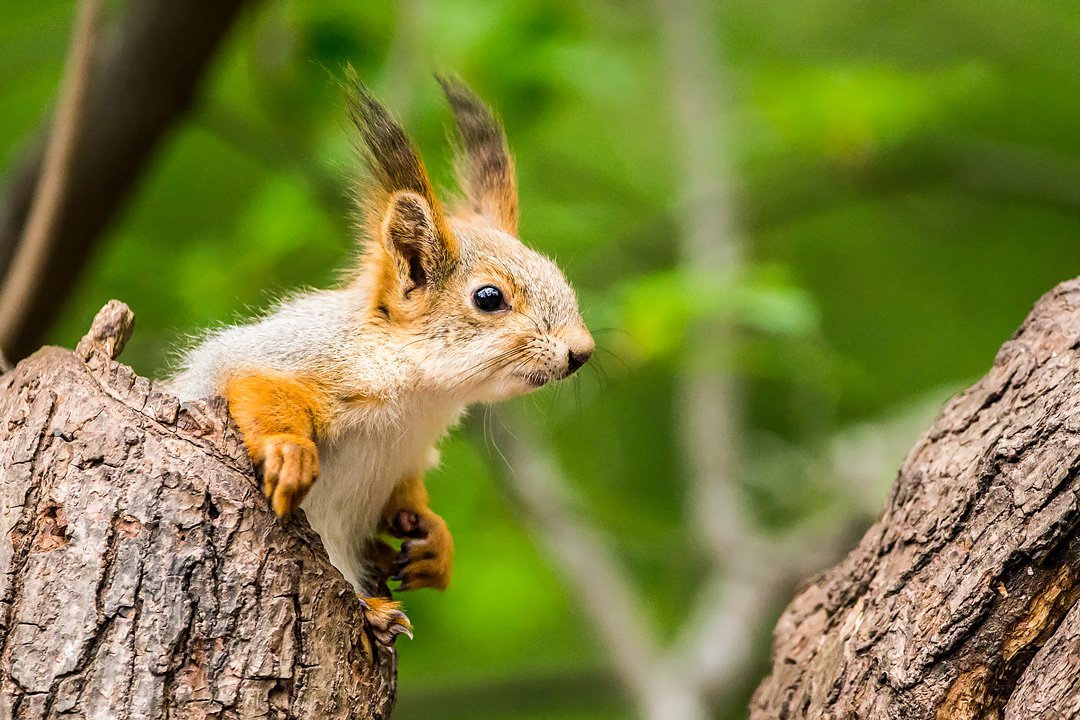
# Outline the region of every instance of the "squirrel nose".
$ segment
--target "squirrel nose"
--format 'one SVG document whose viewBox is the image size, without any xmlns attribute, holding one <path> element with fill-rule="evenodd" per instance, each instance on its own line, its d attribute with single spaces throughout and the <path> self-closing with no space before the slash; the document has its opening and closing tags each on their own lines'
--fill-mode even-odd
<svg viewBox="0 0 1080 720">
<path fill-rule="evenodd" d="M 572 374 L 585 364 L 591 356 L 592 349 L 576 350 L 570 349 L 568 355 L 568 365 L 567 376 Z"/>
</svg>

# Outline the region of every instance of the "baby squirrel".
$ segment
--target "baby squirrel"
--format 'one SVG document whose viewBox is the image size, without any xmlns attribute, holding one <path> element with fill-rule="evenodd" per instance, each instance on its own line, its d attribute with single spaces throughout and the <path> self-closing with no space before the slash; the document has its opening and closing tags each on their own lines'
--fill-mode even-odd
<svg viewBox="0 0 1080 720">
<path fill-rule="evenodd" d="M 557 266 L 518 240 L 518 204 L 515 171 L 503 129 L 483 101 L 460 81 L 438 77 L 452 110 L 461 139 L 455 165 L 464 198 L 446 207 L 436 197 L 420 157 L 401 127 L 350 70 L 349 111 L 361 137 L 357 147 L 368 171 L 356 192 L 363 212 L 363 253 L 338 288 L 297 294 L 254 322 L 214 332 L 183 358 L 180 370 L 167 384 L 183 400 L 223 394 L 276 514 L 282 517 L 302 507 L 334 564 L 357 589 L 371 567 L 401 583 L 397 590 L 448 587 L 454 542 L 444 520 L 431 509 L 422 473 L 437 461 L 436 445 L 471 403 L 496 401 L 523 394 L 572 374 L 589 359 L 595 344 L 581 317 L 574 292 Z M 409 621 L 396 603 L 386 598 L 360 598 L 376 638 L 389 645 L 400 631 L 412 635 Z M 380 532 L 404 539 L 399 553 L 377 538 Z"/>
</svg>

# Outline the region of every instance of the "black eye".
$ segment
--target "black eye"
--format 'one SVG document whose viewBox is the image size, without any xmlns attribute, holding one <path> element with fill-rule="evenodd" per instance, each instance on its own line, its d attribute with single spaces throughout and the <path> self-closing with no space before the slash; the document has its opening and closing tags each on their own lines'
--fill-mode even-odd
<svg viewBox="0 0 1080 720">
<path fill-rule="evenodd" d="M 486 285 L 473 292 L 473 302 L 478 309 L 485 312 L 494 312 L 506 307 L 502 291 L 492 285 Z"/>
</svg>

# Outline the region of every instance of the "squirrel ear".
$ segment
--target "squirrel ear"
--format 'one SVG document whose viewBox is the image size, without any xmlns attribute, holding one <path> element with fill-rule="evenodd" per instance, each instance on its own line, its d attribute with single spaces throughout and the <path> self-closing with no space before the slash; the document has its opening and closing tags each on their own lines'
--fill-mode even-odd
<svg viewBox="0 0 1080 720">
<path fill-rule="evenodd" d="M 404 191 L 395 194 L 389 199 L 381 224 L 381 234 L 397 268 L 397 275 L 405 297 L 414 289 L 425 287 L 445 276 L 455 260 L 453 254 L 440 237 L 432 209 L 424 197 L 412 192 Z"/>
<path fill-rule="evenodd" d="M 371 239 L 389 246 L 404 273 L 406 291 L 428 284 L 445 272 L 457 254 L 457 244 L 445 221 L 441 206 L 435 197 L 426 171 L 416 151 L 401 127 L 358 78 L 351 67 L 346 67 L 346 94 L 351 118 L 359 131 L 361 142 L 356 145 L 370 176 L 359 192 Z"/>
<path fill-rule="evenodd" d="M 455 164 L 460 185 L 465 194 L 471 211 L 492 221 L 499 228 L 516 236 L 518 229 L 518 197 L 514 164 L 503 129 L 491 110 L 469 87 L 459 80 L 436 75 L 450 104 L 463 145 L 456 154 Z"/>
</svg>

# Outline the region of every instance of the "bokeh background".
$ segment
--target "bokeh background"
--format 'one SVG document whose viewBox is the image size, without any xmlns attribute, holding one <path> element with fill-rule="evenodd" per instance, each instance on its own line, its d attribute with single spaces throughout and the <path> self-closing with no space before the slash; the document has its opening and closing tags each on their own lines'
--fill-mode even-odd
<svg viewBox="0 0 1080 720">
<path fill-rule="evenodd" d="M 431 72 L 454 71 L 472 84 L 502 115 L 519 166 L 523 240 L 557 259 L 575 285 L 601 350 L 576 380 L 491 413 L 481 409 L 444 444 L 442 467 L 428 479 L 434 506 L 448 520 L 458 542 L 454 583 L 445 594 L 422 591 L 405 597 L 417 639 L 400 642 L 399 718 L 506 718 L 743 717 L 750 693 L 767 669 L 769 632 L 800 578 L 834 562 L 873 519 L 903 455 L 947 396 L 979 376 L 1037 298 L 1080 268 L 1080 16 L 1070 3 L 964 0 L 937 2 L 630 0 L 480 2 L 476 0 L 270 0 L 248 3 L 202 80 L 196 105 L 163 144 L 77 277 L 57 323 L 40 331 L 49 342 L 72 346 L 107 299 L 122 298 L 136 311 L 139 326 L 123 357 L 141 373 L 161 377 L 184 337 L 217 323 L 245 318 L 293 288 L 331 284 L 356 251 L 348 180 L 354 167 L 338 78 L 349 62 L 413 134 L 438 185 L 452 187 L 446 131 L 451 121 Z M 9 177 L 38 140 L 55 100 L 74 13 L 71 0 L 0 0 L 0 165 Z M 108 3 L 110 21 L 124 15 L 127 1 Z"/>
</svg>

